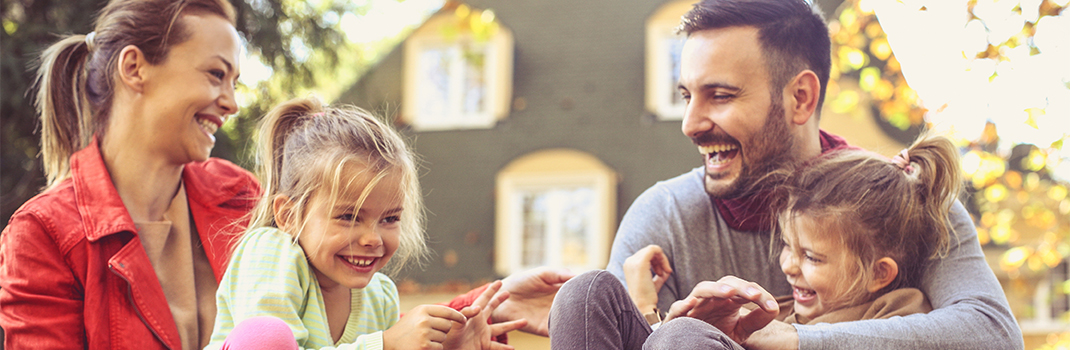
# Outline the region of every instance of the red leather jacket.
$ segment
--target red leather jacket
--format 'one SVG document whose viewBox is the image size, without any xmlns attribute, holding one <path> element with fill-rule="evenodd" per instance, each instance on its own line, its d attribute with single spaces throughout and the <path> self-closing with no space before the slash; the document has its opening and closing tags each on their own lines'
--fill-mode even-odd
<svg viewBox="0 0 1070 350">
<path fill-rule="evenodd" d="M 136 235 L 136 229 L 113 185 L 97 145 L 94 143 L 71 156 L 71 178 L 29 200 L 12 217 L 0 237 L 0 326 L 6 331 L 4 349 L 181 349 L 179 334 L 165 296 L 145 251 Z M 211 159 L 205 162 L 186 164 L 182 174 L 191 214 L 217 280 L 221 278 L 226 268 L 233 236 L 245 228 L 244 215 L 251 210 L 260 192 L 259 184 L 250 173 L 224 160 Z"/>
</svg>

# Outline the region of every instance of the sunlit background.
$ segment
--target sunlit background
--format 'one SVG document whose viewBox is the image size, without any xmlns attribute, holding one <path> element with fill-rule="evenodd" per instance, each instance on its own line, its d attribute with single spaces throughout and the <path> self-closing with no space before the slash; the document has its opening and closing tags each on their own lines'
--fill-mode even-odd
<svg viewBox="0 0 1070 350">
<path fill-rule="evenodd" d="M 607 2 L 554 2 L 561 11 L 541 11 L 537 6 L 511 1 L 374 0 L 264 1 L 235 1 L 246 46 L 238 97 L 242 112 L 224 127 L 215 155 L 249 167 L 249 144 L 257 118 L 274 104 L 291 97 L 313 95 L 330 102 L 357 104 L 395 122 L 425 158 L 431 244 L 437 253 L 425 271 L 400 276 L 400 288 L 418 300 L 420 293 L 450 292 L 530 266 L 559 265 L 581 270 L 603 266 L 617 221 L 641 190 L 699 164 L 688 141 L 678 133 L 681 104 L 675 93 L 680 39 L 672 30 L 689 1 L 631 0 L 625 6 Z M 856 144 L 891 156 L 927 127 L 954 138 L 961 147 L 969 192 L 963 199 L 974 218 L 982 244 L 1026 336 L 1027 349 L 1070 349 L 1070 197 L 1070 155 L 1064 146 L 1070 128 L 1070 0 L 816 0 L 826 14 L 833 43 L 833 67 L 822 125 Z M 3 3 L 2 222 L 42 186 L 32 108 L 23 96 L 32 78 L 26 70 L 29 60 L 59 33 L 86 33 L 91 23 L 81 14 L 95 12 L 104 1 L 14 0 Z M 630 40 L 623 49 L 596 37 L 599 27 Z M 616 64 L 613 84 L 594 74 Z M 613 114 L 612 119 L 591 117 L 600 111 Z M 634 124 L 631 129 L 612 129 L 615 123 Z"/>
<path fill-rule="evenodd" d="M 1069 288 L 1067 258 L 1070 254 L 1070 203 L 1067 196 L 1070 162 L 1063 145 L 1070 131 L 1070 16 L 1065 15 L 1068 1 L 861 1 L 840 10 L 829 26 L 837 47 L 833 56 L 840 73 L 857 78 L 857 85 L 888 122 L 901 130 L 922 124 L 958 139 L 963 150 L 963 170 L 967 176 L 969 196 L 965 200 L 975 219 L 980 239 L 1027 338 L 1027 348 L 1065 348 L 1070 347 L 1068 301 Z M 847 112 L 857 110 L 858 91 L 830 92 L 831 109 Z"/>
</svg>

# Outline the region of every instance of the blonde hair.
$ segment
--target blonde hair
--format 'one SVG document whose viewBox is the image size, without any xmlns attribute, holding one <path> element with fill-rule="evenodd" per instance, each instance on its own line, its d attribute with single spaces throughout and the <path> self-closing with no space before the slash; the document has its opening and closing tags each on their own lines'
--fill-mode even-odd
<svg viewBox="0 0 1070 350">
<path fill-rule="evenodd" d="M 823 155 L 795 171 L 780 189 L 774 206 L 777 210 L 779 235 L 790 229 L 797 233 L 797 218 L 804 216 L 813 219 L 813 224 L 823 228 L 827 234 L 838 237 L 853 257 L 857 266 L 856 278 L 843 280 L 848 286 L 850 305 L 855 305 L 895 289 L 919 286 L 927 260 L 947 254 L 953 230 L 949 218 L 949 212 L 963 186 L 958 149 L 946 137 L 922 135 L 908 150 L 910 167 L 901 168 L 883 156 L 860 150 L 839 150 Z M 874 263 L 882 257 L 890 257 L 897 263 L 899 272 L 890 284 L 873 294 L 868 293 L 863 286 L 874 279 Z"/>
<path fill-rule="evenodd" d="M 221 16 L 234 25 L 236 12 L 227 0 L 111 0 L 97 17 L 92 35 L 69 35 L 48 47 L 41 55 L 35 83 L 35 105 L 41 121 L 41 154 L 48 186 L 52 186 L 69 176 L 69 156 L 88 145 L 94 134 L 103 133 L 112 105 L 119 55 L 123 48 L 130 45 L 138 47 L 150 64 L 159 64 L 165 60 L 171 47 L 187 40 L 192 35 L 180 16 L 191 14 L 207 14 Z"/>
<path fill-rule="evenodd" d="M 404 213 L 399 222 L 401 234 L 399 246 L 385 269 L 386 273 L 395 273 L 410 262 L 421 263 L 428 253 L 423 229 L 424 211 L 418 178 L 416 157 L 396 131 L 363 109 L 350 106 L 324 106 L 317 99 L 299 98 L 282 103 L 268 112 L 260 122 L 258 139 L 256 172 L 262 182 L 263 194 L 252 212 L 248 231 L 264 226 L 279 227 L 272 209 L 274 198 L 280 195 L 286 195 L 297 210 L 293 210 L 291 220 L 304 228 L 309 200 L 317 193 L 327 196 L 335 202 L 345 189 L 356 182 L 350 171 L 356 165 L 370 172 L 372 180 L 366 185 L 356 203 L 359 208 L 374 186 L 386 179 L 396 175 Z M 290 232 L 296 243 L 299 232 Z"/>
</svg>

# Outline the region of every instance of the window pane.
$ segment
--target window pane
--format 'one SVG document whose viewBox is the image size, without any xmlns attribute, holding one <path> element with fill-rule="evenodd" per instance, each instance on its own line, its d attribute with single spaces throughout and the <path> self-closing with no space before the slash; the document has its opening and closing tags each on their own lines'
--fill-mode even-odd
<svg viewBox="0 0 1070 350">
<path fill-rule="evenodd" d="M 594 233 L 591 218 L 594 213 L 594 189 L 590 187 L 561 187 L 555 188 L 521 191 L 521 206 L 523 222 L 521 235 L 522 249 L 520 262 L 523 268 L 527 268 L 545 265 L 563 266 L 578 269 L 587 269 L 591 258 L 591 238 Z"/>
<path fill-rule="evenodd" d="M 671 73 L 666 75 L 670 80 L 667 85 L 669 86 L 670 100 L 671 105 L 683 105 L 684 102 L 677 88 L 679 81 L 680 74 L 681 52 L 685 40 L 677 36 L 672 36 L 663 39 L 666 48 L 665 52 L 669 55 Z"/>
<path fill-rule="evenodd" d="M 558 191 L 563 198 L 562 211 L 561 256 L 563 265 L 573 267 L 583 267 L 588 265 L 590 253 L 589 240 L 593 234 L 591 224 L 594 189 L 587 187 L 581 187 L 575 189 Z"/>
<path fill-rule="evenodd" d="M 469 50 L 464 55 L 466 63 L 465 68 L 463 104 L 463 114 L 473 114 L 484 112 L 485 84 L 485 53 L 481 51 Z"/>
<path fill-rule="evenodd" d="M 1051 306 L 1051 317 L 1056 320 L 1064 319 L 1070 311 L 1070 294 L 1067 290 L 1067 286 L 1070 285 L 1070 264 L 1065 260 L 1049 271 L 1049 277 L 1052 287 L 1050 308 Z"/>
<path fill-rule="evenodd" d="M 526 267 L 531 266 L 541 266 L 547 263 L 544 258 L 545 254 L 547 219 L 547 197 L 545 192 L 529 192 L 522 194 L 522 213 L 523 221 L 521 265 Z"/>
<path fill-rule="evenodd" d="M 449 86 L 450 82 L 449 69 L 452 60 L 448 49 L 428 48 L 422 51 L 420 55 L 420 83 L 418 87 L 419 115 L 424 118 L 431 117 L 438 119 L 444 118 L 448 112 L 449 100 Z"/>
</svg>

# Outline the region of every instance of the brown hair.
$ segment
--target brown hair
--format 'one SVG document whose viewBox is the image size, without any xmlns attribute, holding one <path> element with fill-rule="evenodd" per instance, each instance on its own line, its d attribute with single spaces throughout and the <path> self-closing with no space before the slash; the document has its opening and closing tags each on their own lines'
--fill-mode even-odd
<svg viewBox="0 0 1070 350">
<path fill-rule="evenodd" d="M 399 220 L 401 235 L 398 249 L 387 266 L 386 273 L 395 272 L 412 260 L 419 263 L 428 254 L 423 230 L 424 210 L 419 184 L 416 156 L 408 147 L 398 132 L 363 109 L 350 106 L 324 106 L 317 99 L 299 98 L 280 104 L 267 113 L 260 122 L 257 149 L 257 175 L 262 180 L 263 195 L 252 212 L 247 232 L 266 226 L 279 227 L 271 205 L 278 195 L 286 195 L 297 209 L 292 212 L 297 216 L 288 218 L 303 228 L 307 220 L 305 216 L 311 198 L 317 194 L 324 195 L 331 201 L 335 201 L 355 180 L 349 175 L 354 168 L 372 175 L 372 180 L 363 190 L 357 202 L 358 209 L 374 186 L 382 181 L 398 181 L 401 203 L 404 213 Z M 296 243 L 299 232 L 290 232 Z"/>
<path fill-rule="evenodd" d="M 789 176 L 775 205 L 778 210 L 779 232 L 796 228 L 795 218 L 805 215 L 829 234 L 837 236 L 857 260 L 859 273 L 853 281 L 847 280 L 849 293 L 855 293 L 850 304 L 856 304 L 895 289 L 919 286 L 927 260 L 946 254 L 953 231 L 949 218 L 949 212 L 961 190 L 963 179 L 958 150 L 949 139 L 939 136 L 922 136 L 907 150 L 910 166 L 902 168 L 883 156 L 860 150 L 839 150 L 821 156 Z M 872 295 L 865 291 L 864 285 L 873 279 L 874 263 L 882 257 L 890 257 L 898 264 L 899 273 L 891 283 Z"/>
<path fill-rule="evenodd" d="M 140 49 L 150 64 L 159 64 L 165 60 L 171 47 L 187 40 L 191 34 L 180 17 L 187 14 L 208 14 L 221 16 L 234 25 L 236 12 L 227 0 L 111 0 L 96 19 L 94 32 L 89 35 L 70 35 L 53 44 L 42 53 L 35 83 L 36 94 L 35 104 L 41 120 L 41 153 L 48 185 L 52 186 L 69 176 L 69 156 L 88 144 L 94 134 L 103 132 L 111 109 L 119 55 L 123 48 L 132 45 Z"/>
<path fill-rule="evenodd" d="M 696 31 L 741 26 L 757 27 L 766 68 L 770 76 L 770 87 L 774 101 L 779 101 L 782 88 L 801 71 L 808 69 L 813 71 L 819 79 L 821 88 L 817 108 L 818 118 L 822 107 L 829 78 L 831 63 L 831 43 L 827 26 L 820 10 L 799 0 L 704 0 L 695 4 L 692 10 L 683 15 L 678 31 L 689 36 Z"/>
</svg>

